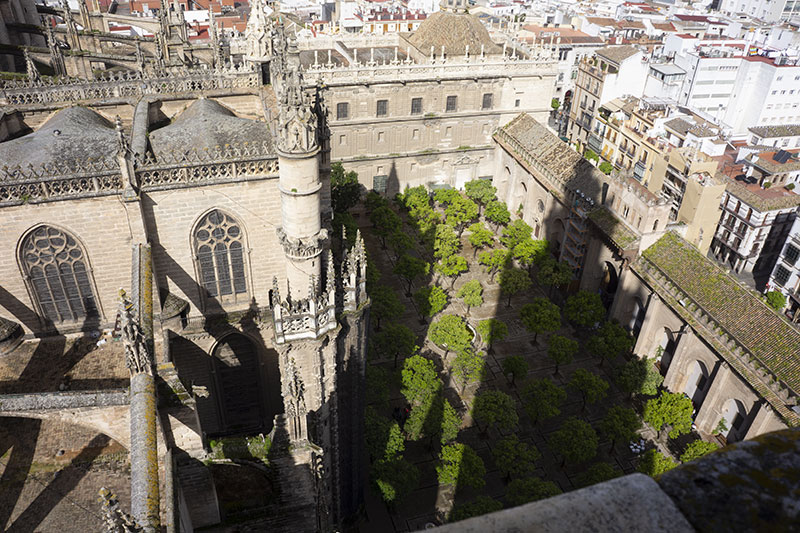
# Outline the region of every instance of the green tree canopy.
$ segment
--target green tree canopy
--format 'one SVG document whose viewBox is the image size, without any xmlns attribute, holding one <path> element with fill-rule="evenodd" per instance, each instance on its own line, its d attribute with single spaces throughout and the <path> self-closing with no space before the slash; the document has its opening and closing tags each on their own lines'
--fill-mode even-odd
<svg viewBox="0 0 800 533">
<path fill-rule="evenodd" d="M 541 263 L 547 255 L 549 248 L 549 243 L 545 240 L 535 240 L 531 238 L 527 238 L 518 243 L 512 250 L 512 256 L 519 264 L 529 269 L 535 264 Z"/>
<path fill-rule="evenodd" d="M 466 282 L 458 291 L 456 295 L 467 307 L 467 316 L 471 315 L 469 310 L 473 307 L 480 307 L 483 303 L 483 287 L 479 280 L 473 279 Z"/>
<path fill-rule="evenodd" d="M 508 224 L 510 220 L 510 213 L 505 203 L 498 200 L 494 200 L 487 203 L 484 215 L 486 219 L 495 224 L 495 229 L 502 225 Z"/>
<path fill-rule="evenodd" d="M 478 256 L 478 262 L 485 267 L 485 271 L 490 274 L 490 280 L 493 281 L 497 271 L 506 266 L 510 260 L 510 251 L 506 249 L 493 249 L 495 250 L 481 252 Z"/>
<path fill-rule="evenodd" d="M 520 310 L 519 315 L 520 319 L 526 330 L 535 335 L 534 342 L 536 342 L 538 335 L 542 333 L 546 333 L 555 331 L 561 327 L 561 312 L 558 306 L 554 304 L 546 298 L 536 297 L 529 303 L 524 305 Z"/>
<path fill-rule="evenodd" d="M 766 301 L 768 305 L 776 311 L 779 312 L 786 306 L 787 298 L 779 291 L 770 291 L 766 293 Z"/>
<path fill-rule="evenodd" d="M 346 212 L 336 212 L 333 217 L 332 224 L 334 235 L 340 236 L 345 235 L 345 240 L 344 244 L 349 248 L 352 247 L 355 242 L 358 226 L 357 222 L 351 214 Z"/>
<path fill-rule="evenodd" d="M 561 405 L 567 397 L 566 391 L 562 388 L 553 383 L 552 379 L 546 378 L 532 380 L 526 384 L 522 391 L 521 396 L 524 407 L 533 424 L 535 424 L 540 420 L 551 418 L 559 415 Z"/>
<path fill-rule="evenodd" d="M 511 250 L 520 243 L 531 239 L 532 231 L 531 227 L 521 219 L 517 219 L 507 225 L 504 229 L 500 239 L 504 246 Z"/>
<path fill-rule="evenodd" d="M 375 404 L 379 408 L 384 407 L 388 407 L 389 395 L 389 389 L 391 381 L 391 377 L 389 371 L 381 366 L 370 364 L 366 366 L 366 400 L 368 405 Z"/>
<path fill-rule="evenodd" d="M 599 462 L 593 464 L 587 469 L 576 476 L 576 483 L 578 487 L 585 487 L 613 479 L 621 476 L 624 474 L 618 468 L 607 462 Z"/>
<path fill-rule="evenodd" d="M 560 101 L 556 98 L 552 98 L 551 103 L 551 107 L 553 110 L 557 110 L 559 109 L 561 105 Z"/>
<path fill-rule="evenodd" d="M 606 161 L 603 161 L 599 164 L 598 169 L 606 175 L 610 175 L 614 168 L 612 164 Z"/>
<path fill-rule="evenodd" d="M 450 278 L 450 289 L 452 289 L 457 278 L 462 274 L 468 270 L 468 264 L 466 259 L 459 255 L 451 255 L 441 259 L 441 260 L 433 266 L 435 270 L 446 277 Z"/>
<path fill-rule="evenodd" d="M 502 367 L 503 371 L 506 376 L 511 375 L 511 385 L 515 387 L 516 380 L 524 378 L 527 374 L 529 366 L 528 363 L 524 357 L 519 355 L 515 355 L 504 358 L 502 362 Z"/>
<path fill-rule="evenodd" d="M 518 268 L 505 268 L 500 274 L 498 282 L 501 288 L 502 293 L 508 296 L 507 307 L 511 307 L 511 301 L 512 297 L 530 288 L 532 283 L 528 274 L 526 271 Z"/>
<path fill-rule="evenodd" d="M 378 414 L 376 410 L 372 406 L 365 408 L 365 436 L 367 449 L 371 458 L 373 461 L 390 460 L 402 457 L 405 446 L 405 442 L 401 431 L 397 422 L 389 419 Z"/>
<path fill-rule="evenodd" d="M 547 255 L 539 261 L 539 269 L 537 275 L 537 280 L 540 285 L 545 287 L 549 287 L 552 296 L 552 288 L 564 285 L 570 282 L 574 276 L 574 272 L 572 268 L 568 263 L 561 261 L 557 261 L 551 256 Z"/>
<path fill-rule="evenodd" d="M 473 517 L 491 513 L 499 511 L 503 509 L 503 504 L 499 501 L 485 495 L 480 495 L 475 499 L 467 503 L 457 504 L 454 506 L 448 518 L 448 522 L 455 522 L 467 519 Z"/>
<path fill-rule="evenodd" d="M 658 388 L 663 381 L 663 377 L 654 367 L 652 359 L 641 359 L 637 357 L 629 360 L 623 365 L 619 369 L 616 379 L 617 386 L 623 391 L 630 395 L 637 394 L 654 395 L 658 393 Z"/>
<path fill-rule="evenodd" d="M 645 406 L 643 418 L 647 424 L 660 433 L 668 426 L 670 426 L 669 437 L 673 438 L 691 431 L 693 407 L 691 400 L 681 394 L 663 391 L 658 397 L 648 400 Z"/>
<path fill-rule="evenodd" d="M 461 317 L 449 314 L 446 314 L 434 322 L 428 330 L 428 338 L 435 344 L 445 349 L 446 353 L 452 351 L 458 352 L 470 346 L 473 338 L 473 334 L 467 327 L 465 322 Z"/>
<path fill-rule="evenodd" d="M 550 481 L 545 481 L 537 477 L 531 477 L 523 479 L 514 479 L 507 487 L 506 494 L 506 498 L 511 506 L 518 506 L 523 504 L 548 498 L 561 494 L 562 492 L 556 484 Z"/>
<path fill-rule="evenodd" d="M 458 253 L 461 247 L 461 244 L 459 239 L 452 227 L 446 224 L 440 224 L 436 226 L 436 230 L 434 244 L 434 255 L 437 259 L 446 258 Z"/>
<path fill-rule="evenodd" d="M 418 468 L 415 465 L 404 459 L 383 460 L 374 464 L 371 470 L 371 477 L 383 499 L 387 504 L 394 505 L 401 501 L 418 486 L 420 473 Z"/>
<path fill-rule="evenodd" d="M 548 341 L 548 355 L 555 364 L 554 376 L 558 374 L 560 365 L 571 363 L 575 354 L 577 353 L 579 346 L 575 340 L 559 335 L 552 335 Z"/>
<path fill-rule="evenodd" d="M 460 237 L 466 225 L 478 216 L 478 205 L 473 201 L 459 195 L 445 210 L 447 224 L 452 225 L 456 230 Z"/>
<path fill-rule="evenodd" d="M 380 332 L 373 336 L 373 350 L 379 357 L 384 356 L 393 358 L 395 368 L 399 358 L 408 356 L 416 351 L 416 336 L 412 330 L 402 324 L 396 323 L 390 323 Z"/>
<path fill-rule="evenodd" d="M 388 201 L 379 193 L 371 189 L 367 194 L 364 200 L 364 204 L 366 208 L 370 212 L 380 207 L 388 206 Z"/>
<path fill-rule="evenodd" d="M 429 440 L 429 448 L 437 440 L 443 445 L 456 439 L 462 424 L 462 419 L 449 401 L 439 394 L 430 397 L 430 400 L 413 407 L 404 425 L 405 430 L 410 440 L 416 441 L 425 435 Z"/>
<path fill-rule="evenodd" d="M 608 382 L 596 375 L 582 368 L 578 368 L 573 374 L 568 385 L 572 389 L 580 393 L 583 399 L 582 408 L 585 408 L 587 402 L 592 404 L 602 399 L 606 396 L 609 386 Z"/>
<path fill-rule="evenodd" d="M 445 206 L 450 204 L 457 200 L 456 198 L 460 197 L 460 193 L 454 189 L 437 189 L 434 194 L 434 200 L 441 205 Z"/>
<path fill-rule="evenodd" d="M 428 402 L 440 392 L 442 388 L 442 382 L 437 373 L 433 361 L 419 355 L 414 355 L 405 361 L 401 374 L 401 392 L 411 406 L 419 405 Z"/>
<path fill-rule="evenodd" d="M 358 180 L 358 176 L 356 172 L 352 171 L 346 171 L 340 162 L 336 162 L 331 165 L 330 179 L 331 195 L 331 203 L 334 213 L 344 213 L 348 211 L 359 202 L 361 190 Z"/>
<path fill-rule="evenodd" d="M 430 265 L 421 259 L 407 254 L 403 254 L 396 263 L 393 269 L 393 273 L 404 279 L 407 285 L 407 295 L 410 295 L 412 282 L 429 273 Z"/>
<path fill-rule="evenodd" d="M 606 311 L 598 294 L 585 291 L 578 291 L 577 293 L 568 297 L 564 309 L 566 318 L 579 326 L 586 327 L 590 327 L 604 319 Z"/>
<path fill-rule="evenodd" d="M 609 408 L 600 424 L 600 430 L 603 435 L 612 442 L 610 448 L 613 452 L 616 443 L 619 441 L 629 441 L 635 436 L 637 431 L 641 428 L 641 421 L 638 415 L 633 409 L 619 405 L 616 405 Z"/>
<path fill-rule="evenodd" d="M 707 454 L 720 448 L 719 444 L 698 439 L 688 444 L 684 452 L 680 457 L 680 461 L 683 463 L 691 461 L 707 455 Z"/>
<path fill-rule="evenodd" d="M 633 346 L 633 339 L 629 333 L 621 326 L 617 323 L 613 322 L 605 322 L 593 336 L 587 341 L 586 346 L 589 352 L 599 357 L 602 362 L 606 360 L 613 360 L 619 356 L 623 355 L 631 350 Z"/>
<path fill-rule="evenodd" d="M 424 212 L 430 209 L 430 196 L 428 191 L 424 185 L 411 188 L 407 187 L 403 193 L 399 195 L 400 202 L 402 204 L 412 217 L 418 218 L 419 212 Z"/>
<path fill-rule="evenodd" d="M 401 226 L 402 222 L 400 218 L 389 206 L 376 208 L 370 215 L 370 220 L 373 226 L 374 233 L 379 236 L 381 240 L 382 248 L 386 249 L 386 238 L 393 233 L 397 228 Z"/>
<path fill-rule="evenodd" d="M 559 430 L 555 431 L 551 436 L 550 441 L 551 447 L 565 459 L 561 462 L 562 468 L 566 462 L 578 463 L 589 460 L 595 456 L 597 451 L 598 439 L 597 435 L 591 425 L 584 421 L 571 416 L 562 425 Z"/>
<path fill-rule="evenodd" d="M 639 463 L 636 470 L 652 477 L 658 476 L 672 469 L 678 465 L 676 462 L 662 453 L 655 449 L 649 449 L 639 458 Z"/>
<path fill-rule="evenodd" d="M 481 352 L 475 352 L 470 346 L 461 350 L 457 355 L 453 361 L 451 369 L 452 373 L 462 384 L 461 392 L 463 393 L 468 385 L 483 380 L 486 372 L 486 366 L 485 355 Z"/>
<path fill-rule="evenodd" d="M 520 441 L 516 434 L 513 434 L 500 440 L 492 450 L 493 457 L 495 464 L 508 481 L 511 477 L 519 478 L 528 476 L 533 474 L 536 468 L 535 463 L 542 457 L 536 446 Z"/>
<path fill-rule="evenodd" d="M 387 241 L 390 248 L 398 258 L 409 251 L 414 249 L 414 241 L 409 235 L 400 228 L 398 228 L 389 236 Z"/>
<path fill-rule="evenodd" d="M 462 419 L 448 399 L 442 399 L 442 413 L 440 441 L 443 445 L 456 439 L 463 423 Z"/>
<path fill-rule="evenodd" d="M 376 330 L 380 331 L 381 322 L 383 319 L 394 320 L 400 317 L 405 311 L 405 307 L 399 298 L 391 287 L 384 285 L 376 285 L 370 294 L 371 306 L 370 315 L 376 322 Z"/>
<path fill-rule="evenodd" d="M 483 461 L 472 448 L 465 444 L 455 443 L 443 446 L 440 455 L 441 464 L 436 468 L 439 484 L 452 485 L 458 488 L 466 487 L 481 488 L 485 485 L 484 477 L 486 473 Z"/>
<path fill-rule="evenodd" d="M 470 181 L 465 184 L 465 192 L 467 197 L 475 202 L 480 206 L 485 206 L 496 199 L 496 195 L 497 189 L 492 184 L 490 180 L 475 179 Z"/>
<path fill-rule="evenodd" d="M 447 293 L 441 288 L 437 286 L 424 286 L 414 293 L 414 300 L 417 305 L 421 320 L 427 317 L 433 317 L 444 309 L 448 302 Z"/>
<path fill-rule="evenodd" d="M 483 341 L 487 345 L 487 349 L 491 351 L 492 347 L 495 342 L 503 340 L 508 334 L 508 326 L 499 319 L 491 318 L 483 320 L 478 323 L 477 330 Z"/>
<path fill-rule="evenodd" d="M 476 222 L 468 227 L 469 235 L 468 240 L 473 248 L 473 257 L 475 257 L 478 250 L 484 247 L 489 246 L 494 242 L 493 234 L 490 230 L 486 228 L 484 224 L 480 222 Z"/>
<path fill-rule="evenodd" d="M 498 390 L 488 390 L 478 394 L 475 399 L 472 408 L 472 417 L 479 425 L 483 425 L 483 433 L 487 432 L 492 427 L 496 427 L 501 431 L 507 431 L 513 429 L 518 423 L 518 418 L 515 401 L 510 395 Z"/>
</svg>

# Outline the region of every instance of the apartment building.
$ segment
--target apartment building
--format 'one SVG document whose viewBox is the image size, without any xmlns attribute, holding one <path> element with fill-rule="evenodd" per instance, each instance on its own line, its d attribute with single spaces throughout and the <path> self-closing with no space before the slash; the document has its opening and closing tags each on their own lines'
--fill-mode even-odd
<svg viewBox="0 0 800 533">
<path fill-rule="evenodd" d="M 774 268 L 770 276 L 766 290 L 778 290 L 788 298 L 785 310 L 787 316 L 794 322 L 800 322 L 800 218 L 795 218 L 786 240 L 779 254 Z"/>
<path fill-rule="evenodd" d="M 776 258 L 781 251 L 795 219 L 800 201 L 800 196 L 783 188 L 763 188 L 757 183 L 748 183 L 741 179 L 733 179 L 726 176 L 721 176 L 727 187 L 722 199 L 723 214 L 711 247 L 717 259 L 728 264 L 736 273 L 745 272 L 749 273 L 767 270 L 771 271 Z"/>
<path fill-rule="evenodd" d="M 742 160 L 746 176 L 762 186 L 771 187 L 784 187 L 790 190 L 795 189 L 800 181 L 800 149 L 790 150 L 781 149 L 749 154 Z"/>
<path fill-rule="evenodd" d="M 602 104 L 624 95 L 641 96 L 647 72 L 647 64 L 643 55 L 636 47 L 627 45 L 602 48 L 596 52 L 594 57 L 586 58 L 580 63 L 570 113 L 570 126 L 568 130 L 570 141 L 579 143 L 583 146 L 592 132 L 595 112 Z"/>
</svg>

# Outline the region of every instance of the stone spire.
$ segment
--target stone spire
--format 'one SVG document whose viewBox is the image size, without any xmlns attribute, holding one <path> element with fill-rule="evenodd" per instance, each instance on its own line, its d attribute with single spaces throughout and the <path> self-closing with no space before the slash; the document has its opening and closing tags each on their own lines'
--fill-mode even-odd
<svg viewBox="0 0 800 533">
<path fill-rule="evenodd" d="M 63 11 L 63 15 L 67 31 L 68 41 L 73 50 L 80 50 L 80 42 L 79 42 L 77 25 L 74 19 L 68 0 L 60 0 L 60 5 Z"/>
<path fill-rule="evenodd" d="M 303 87 L 303 78 L 299 68 L 294 68 L 287 72 L 280 91 L 278 104 L 279 110 L 279 126 L 277 146 L 281 152 L 295 154 L 310 153 L 318 150 L 317 139 L 317 118 L 314 109 L 314 95 Z"/>
<path fill-rule="evenodd" d="M 454 13 L 463 12 L 461 13 L 467 12 L 468 8 L 467 0 L 440 0 L 440 10 L 443 11 L 456 12 Z"/>
<path fill-rule="evenodd" d="M 48 17 L 45 21 L 46 38 L 51 60 L 51 66 L 55 76 L 66 76 L 67 74 L 62 50 L 57 41 L 53 29 L 53 17 Z"/>
<path fill-rule="evenodd" d="M 37 84 L 41 80 L 39 72 L 32 59 L 27 49 L 23 49 L 23 53 L 26 65 L 26 70 L 29 84 L 33 85 Z"/>
<path fill-rule="evenodd" d="M 272 41 L 272 35 L 273 27 L 270 19 L 267 13 L 268 8 L 264 0 L 254 0 L 250 2 L 251 9 L 245 30 L 246 51 L 245 56 L 247 60 L 258 62 L 263 62 L 268 60 L 273 56 Z"/>
<path fill-rule="evenodd" d="M 213 59 L 213 66 L 218 69 L 224 68 L 225 63 L 224 54 L 218 28 L 216 22 L 215 15 L 212 7 L 209 4 L 209 31 L 212 43 Z"/>
</svg>

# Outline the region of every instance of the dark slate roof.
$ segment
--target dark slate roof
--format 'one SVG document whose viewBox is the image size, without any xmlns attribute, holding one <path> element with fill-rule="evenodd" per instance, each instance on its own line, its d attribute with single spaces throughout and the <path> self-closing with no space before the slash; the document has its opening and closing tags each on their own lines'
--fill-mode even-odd
<svg viewBox="0 0 800 533">
<path fill-rule="evenodd" d="M 113 124 L 93 110 L 83 107 L 72 107 L 60 110 L 52 115 L 37 131 L 16 139 L 0 143 L 0 167 L 5 166 L 12 167 L 18 165 L 25 169 L 30 165 L 36 167 L 55 164 L 72 166 L 76 162 L 81 163 L 91 159 L 96 160 L 113 157 L 116 151 L 116 132 Z"/>
<path fill-rule="evenodd" d="M 502 52 L 501 48 L 491 40 L 489 33 L 480 20 L 473 15 L 462 13 L 454 13 L 446 11 L 439 11 L 429 16 L 409 38 L 409 42 L 425 55 L 429 54 L 432 46 L 436 55 L 440 54 L 443 45 L 446 54 L 451 56 L 464 55 L 468 45 L 471 54 L 479 54 L 483 44 L 485 54 L 498 54 Z"/>
<path fill-rule="evenodd" d="M 214 100 L 202 98 L 195 101 L 175 118 L 171 124 L 153 131 L 149 135 L 150 145 L 157 159 L 161 159 L 172 154 L 186 154 L 193 150 L 199 151 L 208 150 L 212 151 L 227 144 L 242 146 L 246 145 L 262 146 L 264 142 L 270 147 L 270 151 L 274 152 L 272 137 L 268 125 L 264 122 L 241 118 Z"/>
</svg>

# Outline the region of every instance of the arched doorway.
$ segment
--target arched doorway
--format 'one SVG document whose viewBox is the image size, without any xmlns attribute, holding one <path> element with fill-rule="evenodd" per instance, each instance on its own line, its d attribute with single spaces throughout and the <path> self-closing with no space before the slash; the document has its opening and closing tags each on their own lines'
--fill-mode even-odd
<svg viewBox="0 0 800 533">
<path fill-rule="evenodd" d="M 256 347 L 248 337 L 237 332 L 223 338 L 214 349 L 212 368 L 220 417 L 220 426 L 225 433 L 239 433 L 258 430 L 263 428 L 264 413 L 262 407 L 262 399 L 258 355 Z"/>
<path fill-rule="evenodd" d="M 670 366 L 677 343 L 677 338 L 668 328 L 664 328 L 662 339 L 657 350 L 656 358 L 659 363 L 661 374 L 665 376 Z"/>
<path fill-rule="evenodd" d="M 560 257 L 561 248 L 563 239 L 565 234 L 565 229 L 564 222 L 560 219 L 556 219 L 554 222 L 552 231 L 550 232 L 549 239 L 550 244 L 553 251 L 556 257 Z"/>
<path fill-rule="evenodd" d="M 526 184 L 521 181 L 516 184 L 514 192 L 514 197 L 510 206 L 509 205 L 510 210 L 514 211 L 518 211 L 523 218 L 526 212 L 527 188 Z"/>
<path fill-rule="evenodd" d="M 745 422 L 747 415 L 747 411 L 744 405 L 740 400 L 734 399 L 730 399 L 724 404 L 722 412 L 726 428 L 722 433 L 726 437 L 726 442 L 731 443 L 741 440 L 746 429 Z"/>
<path fill-rule="evenodd" d="M 614 300 L 619 283 L 619 277 L 615 265 L 609 261 L 606 260 L 603 278 L 601 284 L 601 297 L 606 308 L 610 308 Z"/>
<path fill-rule="evenodd" d="M 634 300 L 634 307 L 628 327 L 634 337 L 637 337 L 642 327 L 646 312 L 644 304 L 640 298 L 636 297 Z"/>
<path fill-rule="evenodd" d="M 696 360 L 691 365 L 686 385 L 683 392 L 691 399 L 696 410 L 698 409 L 704 398 L 709 382 L 709 372 L 704 363 Z"/>
</svg>

